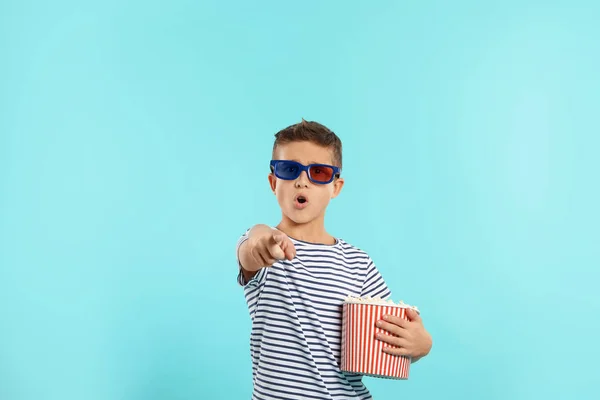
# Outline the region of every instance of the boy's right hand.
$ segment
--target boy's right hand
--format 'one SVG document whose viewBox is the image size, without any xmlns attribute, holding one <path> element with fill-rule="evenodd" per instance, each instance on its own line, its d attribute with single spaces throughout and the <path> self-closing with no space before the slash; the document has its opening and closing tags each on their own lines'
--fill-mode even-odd
<svg viewBox="0 0 600 400">
<path fill-rule="evenodd" d="M 239 259 L 243 269 L 249 272 L 255 272 L 264 267 L 272 266 L 278 260 L 286 259 L 291 260 L 295 257 L 296 253 L 294 245 L 287 235 L 266 225 L 257 225 L 250 230 L 248 238 L 239 248 Z"/>
</svg>

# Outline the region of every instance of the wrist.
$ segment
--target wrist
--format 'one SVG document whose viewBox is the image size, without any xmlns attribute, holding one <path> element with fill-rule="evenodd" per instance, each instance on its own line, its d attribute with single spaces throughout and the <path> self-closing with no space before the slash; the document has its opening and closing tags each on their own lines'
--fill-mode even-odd
<svg viewBox="0 0 600 400">
<path fill-rule="evenodd" d="M 252 255 L 252 246 L 255 241 L 250 237 L 246 240 L 239 246 L 238 251 L 239 266 L 241 270 L 245 277 L 249 278 L 253 276 L 262 266 L 258 265 L 256 261 Z"/>
</svg>

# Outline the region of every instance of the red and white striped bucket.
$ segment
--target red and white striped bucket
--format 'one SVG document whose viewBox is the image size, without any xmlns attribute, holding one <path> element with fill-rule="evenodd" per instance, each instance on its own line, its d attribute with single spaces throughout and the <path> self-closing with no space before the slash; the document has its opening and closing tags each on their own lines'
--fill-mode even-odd
<svg viewBox="0 0 600 400">
<path fill-rule="evenodd" d="M 410 357 L 387 354 L 381 350 L 385 347 L 396 347 L 375 339 L 376 333 L 391 334 L 375 326 L 376 322 L 382 319 L 383 315 L 393 315 L 408 320 L 406 313 L 406 307 L 399 306 L 362 303 L 351 303 L 345 302 L 343 306 L 342 335 L 341 364 L 342 371 L 392 379 L 408 379 L 411 361 Z"/>
</svg>

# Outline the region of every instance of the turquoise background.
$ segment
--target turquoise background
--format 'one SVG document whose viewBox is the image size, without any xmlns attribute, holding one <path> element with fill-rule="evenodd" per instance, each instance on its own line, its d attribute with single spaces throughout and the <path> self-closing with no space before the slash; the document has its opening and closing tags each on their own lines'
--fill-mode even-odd
<svg viewBox="0 0 600 400">
<path fill-rule="evenodd" d="M 328 230 L 371 253 L 397 299 L 418 305 L 435 344 L 431 355 L 413 366 L 409 382 L 366 379 L 375 399 L 593 399 L 598 395 L 600 245 L 599 210 L 600 3 L 592 1 L 454 1 L 300 2 L 152 1 L 0 1 L 0 400 L 134 399 L 248 399 L 251 392 L 250 321 L 241 289 L 236 286 L 235 242 L 244 230 L 255 223 L 278 223 L 279 211 L 266 179 L 274 132 L 303 118 L 320 121 L 338 133 L 344 142 L 346 188 L 328 210 Z"/>
</svg>

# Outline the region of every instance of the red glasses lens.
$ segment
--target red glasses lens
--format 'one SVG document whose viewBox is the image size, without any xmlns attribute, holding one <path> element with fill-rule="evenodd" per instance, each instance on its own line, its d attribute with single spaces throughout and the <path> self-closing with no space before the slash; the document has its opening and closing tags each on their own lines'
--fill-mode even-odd
<svg viewBox="0 0 600 400">
<path fill-rule="evenodd" d="M 310 168 L 310 175 L 313 180 L 319 182 L 327 182 L 331 181 L 333 176 L 334 172 L 333 168 L 325 166 L 316 165 Z"/>
</svg>

